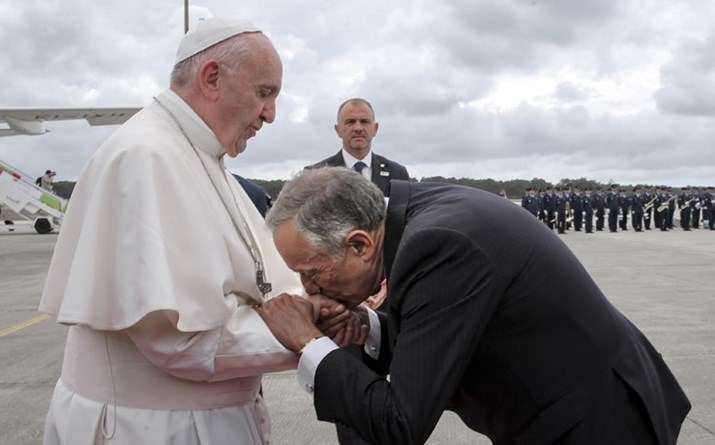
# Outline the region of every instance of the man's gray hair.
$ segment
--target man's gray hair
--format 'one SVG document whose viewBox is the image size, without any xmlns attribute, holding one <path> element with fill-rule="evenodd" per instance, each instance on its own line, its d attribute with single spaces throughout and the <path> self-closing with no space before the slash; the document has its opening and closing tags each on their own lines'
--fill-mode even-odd
<svg viewBox="0 0 715 445">
<path fill-rule="evenodd" d="M 356 229 L 370 231 L 378 229 L 385 219 L 385 199 L 380 189 L 354 170 L 343 167 L 326 167 L 301 171 L 284 185 L 276 201 L 266 217 L 267 226 L 272 230 L 284 223 L 292 220 L 295 227 L 310 245 L 330 255 L 339 256 L 345 251 L 344 239 L 348 232 Z"/>
<path fill-rule="evenodd" d="M 248 33 L 243 33 L 212 46 L 176 64 L 173 68 L 170 79 L 172 86 L 184 87 L 193 83 L 198 75 L 200 68 L 207 60 L 212 59 L 217 60 L 230 70 L 234 72 L 238 70 L 242 61 L 245 60 L 252 50 L 248 39 L 244 38 Z"/>
</svg>

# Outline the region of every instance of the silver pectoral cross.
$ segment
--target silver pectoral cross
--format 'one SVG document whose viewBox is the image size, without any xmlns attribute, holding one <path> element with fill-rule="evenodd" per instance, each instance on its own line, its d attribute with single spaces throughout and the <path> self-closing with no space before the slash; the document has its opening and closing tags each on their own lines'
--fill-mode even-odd
<svg viewBox="0 0 715 445">
<path fill-rule="evenodd" d="M 262 294 L 264 298 L 267 293 L 271 292 L 272 288 L 271 283 L 264 280 L 264 273 L 262 269 L 258 269 L 256 272 L 256 283 L 259 290 Z"/>
</svg>

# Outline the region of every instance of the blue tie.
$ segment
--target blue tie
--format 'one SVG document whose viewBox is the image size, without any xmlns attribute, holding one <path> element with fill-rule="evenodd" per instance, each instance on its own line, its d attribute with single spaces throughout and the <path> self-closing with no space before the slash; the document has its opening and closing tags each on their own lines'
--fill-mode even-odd
<svg viewBox="0 0 715 445">
<path fill-rule="evenodd" d="M 362 173 L 362 170 L 367 166 L 366 163 L 362 162 L 363 161 L 359 161 L 354 164 L 353 169 L 359 173 Z"/>
</svg>

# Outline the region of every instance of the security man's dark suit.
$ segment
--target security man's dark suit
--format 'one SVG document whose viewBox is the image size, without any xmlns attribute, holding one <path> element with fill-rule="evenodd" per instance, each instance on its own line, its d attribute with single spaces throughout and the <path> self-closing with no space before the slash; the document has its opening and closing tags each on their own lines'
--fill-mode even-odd
<svg viewBox="0 0 715 445">
<path fill-rule="evenodd" d="M 674 444 L 690 404 L 660 355 L 637 328 L 607 300 L 575 256 L 557 236 L 531 215 L 492 193 L 454 185 L 392 181 L 390 190 L 384 238 L 384 257 L 389 297 L 380 316 L 383 342 L 379 362 L 363 358 L 372 369 L 339 348 L 329 353 L 318 365 L 315 377 L 314 403 L 318 419 L 350 425 L 371 444 L 424 444 L 446 408 L 455 411 L 467 426 L 486 435 L 496 444 L 569 444 L 588 445 L 619 444 Z"/>
<path fill-rule="evenodd" d="M 264 218 L 269 208 L 269 200 L 265 189 L 257 184 L 237 174 L 232 174 L 247 194 L 260 214 L 261 214 Z"/>
<path fill-rule="evenodd" d="M 373 152 L 370 168 L 371 168 L 371 181 L 376 185 L 386 194 L 390 180 L 396 179 L 401 180 L 409 180 L 410 178 L 406 167 L 394 161 L 388 159 Z M 310 169 L 328 166 L 345 166 L 341 149 L 338 153 L 315 164 L 304 167 Z"/>
</svg>

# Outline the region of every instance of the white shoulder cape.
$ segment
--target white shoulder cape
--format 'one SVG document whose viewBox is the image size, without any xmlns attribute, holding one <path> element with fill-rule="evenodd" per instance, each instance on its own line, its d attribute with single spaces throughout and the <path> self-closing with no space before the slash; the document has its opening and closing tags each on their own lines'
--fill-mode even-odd
<svg viewBox="0 0 715 445">
<path fill-rule="evenodd" d="M 199 151 L 198 156 L 165 110 L 156 101 L 138 113 L 111 136 L 90 159 L 78 180 L 52 259 L 39 309 L 57 316 L 60 323 L 87 325 L 97 330 L 119 330 L 133 325 L 149 312 L 167 310 L 178 312 L 178 329 L 185 332 L 209 330 L 222 326 L 237 305 L 264 299 L 257 288 L 254 263 L 245 243 L 236 231 L 229 214 L 245 219 L 265 265 L 267 278 L 274 287 L 268 298 L 283 292 L 303 293 L 297 275 L 288 269 L 276 250 L 270 233 L 245 192 L 225 170 L 222 160 L 223 150 L 215 136 L 193 111 L 173 93 L 165 92 L 158 99 L 175 114 Z M 199 160 L 199 155 L 206 165 L 207 173 Z"/>
</svg>

